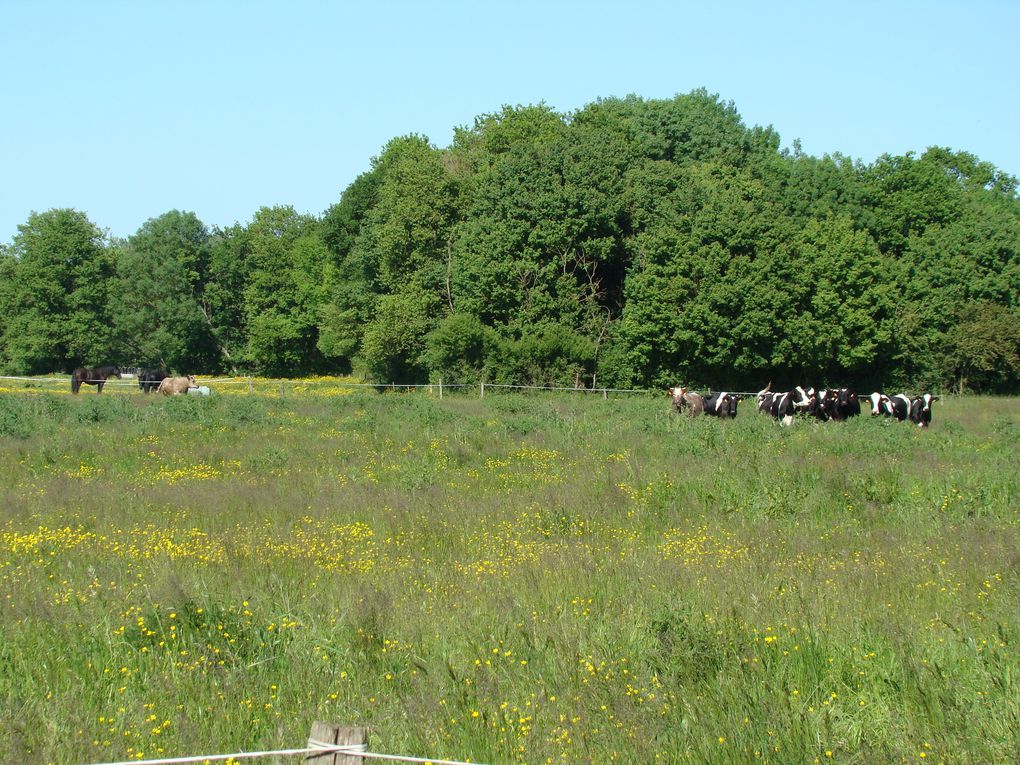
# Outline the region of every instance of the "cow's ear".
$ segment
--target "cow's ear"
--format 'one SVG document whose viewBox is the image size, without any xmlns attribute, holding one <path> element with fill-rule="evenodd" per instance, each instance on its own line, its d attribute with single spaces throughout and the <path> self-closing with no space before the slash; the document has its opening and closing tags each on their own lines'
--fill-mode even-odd
<svg viewBox="0 0 1020 765">
<path fill-rule="evenodd" d="M 932 396 L 931 401 L 932 402 L 939 401 L 941 397 L 937 396 Z"/>
</svg>

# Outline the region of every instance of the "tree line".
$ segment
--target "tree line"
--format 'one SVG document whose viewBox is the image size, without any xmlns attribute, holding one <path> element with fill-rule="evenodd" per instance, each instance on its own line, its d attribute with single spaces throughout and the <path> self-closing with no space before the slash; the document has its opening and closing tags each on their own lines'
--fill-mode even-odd
<svg viewBox="0 0 1020 765">
<path fill-rule="evenodd" d="M 863 163 L 838 154 L 819 158 L 781 147 L 774 129 L 745 126 L 733 104 L 700 89 L 671 99 L 609 98 L 564 115 L 544 105 L 507 107 L 456 130 L 450 146 L 440 149 L 418 134 L 394 138 L 322 216 L 299 214 L 291 206 L 262 207 L 246 225 L 210 228 L 190 212 L 171 211 L 147 221 L 128 239 L 110 239 L 82 212 L 63 208 L 32 214 L 0 255 L 0 367 L 7 374 L 41 374 L 101 362 L 206 372 L 240 371 L 277 376 L 353 373 L 377 382 L 490 382 L 624 387 L 686 384 L 738 390 L 768 382 L 1013 392 L 1020 388 L 1020 211 L 1016 179 L 968 153 L 939 147 Z"/>
</svg>

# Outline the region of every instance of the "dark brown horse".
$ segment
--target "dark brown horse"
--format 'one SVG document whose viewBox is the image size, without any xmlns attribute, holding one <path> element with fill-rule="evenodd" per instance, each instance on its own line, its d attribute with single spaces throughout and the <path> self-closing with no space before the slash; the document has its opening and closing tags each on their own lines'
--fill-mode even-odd
<svg viewBox="0 0 1020 765">
<path fill-rule="evenodd" d="M 92 385 L 96 385 L 100 394 L 106 381 L 109 377 L 114 377 L 121 378 L 121 372 L 119 367 L 114 366 L 92 367 L 80 367 L 75 369 L 72 374 L 71 381 L 71 389 L 73 394 L 78 394 L 82 383 Z"/>
<path fill-rule="evenodd" d="M 137 376 L 139 387 L 145 394 L 157 389 L 161 381 L 168 376 L 166 372 L 161 369 L 141 369 Z"/>
</svg>

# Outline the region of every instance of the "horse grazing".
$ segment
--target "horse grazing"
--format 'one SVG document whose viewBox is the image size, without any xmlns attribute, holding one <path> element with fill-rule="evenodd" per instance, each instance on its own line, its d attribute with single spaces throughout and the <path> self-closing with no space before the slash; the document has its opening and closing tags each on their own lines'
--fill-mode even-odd
<svg viewBox="0 0 1020 765">
<path fill-rule="evenodd" d="M 71 381 L 71 386 L 72 394 L 78 394 L 82 383 L 92 385 L 96 385 L 98 389 L 97 393 L 102 393 L 103 386 L 109 377 L 114 377 L 121 378 L 121 370 L 115 366 L 92 367 L 79 367 L 73 370 Z"/>
<path fill-rule="evenodd" d="M 139 388 L 146 394 L 157 389 L 160 382 L 168 376 L 163 370 L 155 369 L 142 369 L 138 375 Z"/>
<path fill-rule="evenodd" d="M 197 382 L 193 375 L 188 376 L 166 377 L 160 382 L 157 390 L 167 396 L 185 394 L 189 387 L 197 387 Z"/>
</svg>

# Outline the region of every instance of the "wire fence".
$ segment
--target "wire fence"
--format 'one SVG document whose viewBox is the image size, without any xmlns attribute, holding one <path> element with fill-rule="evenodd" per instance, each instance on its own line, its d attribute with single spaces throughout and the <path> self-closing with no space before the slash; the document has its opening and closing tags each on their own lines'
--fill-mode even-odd
<svg viewBox="0 0 1020 765">
<path fill-rule="evenodd" d="M 323 388 L 387 391 L 400 391 L 425 390 L 442 393 L 448 391 L 454 392 L 477 391 L 482 398 L 487 392 L 502 391 L 540 391 L 600 395 L 605 398 L 610 394 L 665 395 L 666 389 L 562 386 L 490 383 L 446 383 L 442 381 L 427 383 L 390 383 L 356 382 L 342 378 L 319 377 L 315 378 L 196 377 L 197 384 L 204 386 L 247 386 L 249 392 L 254 394 L 267 389 L 278 391 Z M 22 390 L 36 386 L 69 386 L 70 377 L 0 376 L 0 388 L 3 380 L 22 384 Z M 103 381 L 104 387 L 140 389 L 139 380 L 110 378 Z M 745 397 L 757 395 L 757 392 L 725 391 L 733 395 Z M 83 380 L 87 383 L 98 383 L 100 380 Z M 708 390 L 705 395 L 713 395 L 714 391 Z"/>
<path fill-rule="evenodd" d="M 326 763 L 347 763 L 352 758 L 359 760 L 377 760 L 414 763 L 429 763 L 433 765 L 482 765 L 469 761 L 381 753 L 369 751 L 367 745 L 367 729 L 359 727 L 345 727 L 316 722 L 312 733 L 324 733 L 337 741 L 323 741 L 310 736 L 305 746 L 296 748 L 195 755 L 104 762 L 91 765 L 186 765 L 191 763 L 232 762 L 257 759 L 303 757 L 307 760 Z M 339 755 L 335 760 L 328 755 Z"/>
</svg>

